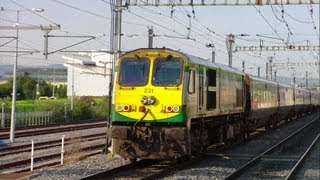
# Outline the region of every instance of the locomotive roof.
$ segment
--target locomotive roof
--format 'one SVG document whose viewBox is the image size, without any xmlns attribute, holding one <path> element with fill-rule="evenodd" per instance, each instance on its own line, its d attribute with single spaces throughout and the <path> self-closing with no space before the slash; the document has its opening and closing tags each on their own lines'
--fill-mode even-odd
<svg viewBox="0 0 320 180">
<path fill-rule="evenodd" d="M 184 53 L 178 52 L 181 54 L 185 56 L 189 62 L 196 64 L 199 64 L 214 68 L 219 69 L 219 68 L 227 71 L 242 75 L 244 75 L 244 73 L 235 68 L 227 66 L 227 65 L 222 64 L 215 62 L 210 61 L 212 60 L 206 59 L 192 55 L 191 55 Z"/>
</svg>

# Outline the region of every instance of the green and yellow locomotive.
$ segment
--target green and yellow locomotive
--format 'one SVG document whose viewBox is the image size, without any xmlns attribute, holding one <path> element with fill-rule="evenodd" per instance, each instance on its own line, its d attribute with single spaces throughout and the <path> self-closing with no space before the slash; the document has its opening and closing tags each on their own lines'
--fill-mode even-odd
<svg viewBox="0 0 320 180">
<path fill-rule="evenodd" d="M 127 159 L 167 159 L 196 154 L 204 150 L 206 146 L 215 143 L 230 143 L 245 139 L 249 133 L 253 131 L 259 126 L 269 125 L 274 122 L 274 117 L 288 117 L 281 113 L 281 108 L 285 108 L 286 112 L 294 112 L 294 86 L 281 86 L 278 83 L 251 77 L 233 68 L 179 52 L 171 49 L 162 48 L 160 49 L 139 49 L 126 53 L 119 58 L 115 66 L 115 71 L 112 104 L 112 127 L 108 130 L 109 137 L 113 139 L 113 152 Z M 290 98 L 283 98 L 280 105 L 279 87 L 291 92 Z M 319 98 L 313 102 L 319 105 Z M 311 101 L 304 106 L 310 106 Z M 319 93 L 313 93 L 318 97 Z"/>
</svg>

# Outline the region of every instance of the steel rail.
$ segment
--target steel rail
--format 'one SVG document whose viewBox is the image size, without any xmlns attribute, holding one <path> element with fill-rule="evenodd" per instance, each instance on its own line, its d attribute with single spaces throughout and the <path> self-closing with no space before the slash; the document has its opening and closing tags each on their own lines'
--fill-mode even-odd
<svg viewBox="0 0 320 180">
<path fill-rule="evenodd" d="M 106 123 L 88 123 L 90 124 L 74 125 L 73 125 L 65 127 L 60 127 L 46 128 L 42 128 L 38 130 L 19 132 L 16 133 L 16 137 L 24 137 L 38 135 L 48 134 L 60 132 L 67 131 L 81 130 L 86 129 L 102 127 L 106 127 Z M 8 139 L 9 137 L 9 133 L 0 133 L 0 139 Z"/>
<path fill-rule="evenodd" d="M 25 144 L 23 145 L 17 146 L 13 146 L 1 148 L 0 149 L 1 150 L 0 155 L 2 157 L 9 155 L 21 153 L 25 152 L 29 152 L 31 151 L 31 147 L 30 144 Z M 65 139 L 65 145 L 67 145 L 71 142 L 68 142 L 73 139 L 81 139 L 81 141 L 91 141 L 105 138 L 105 134 L 107 133 L 97 133 L 99 134 L 94 134 L 83 136 L 73 137 Z M 35 143 L 34 146 L 35 146 L 34 150 L 40 150 L 47 149 L 61 145 L 61 139 L 57 139 L 59 140 L 54 140 L 42 142 Z"/>
<path fill-rule="evenodd" d="M 33 167 L 34 171 L 36 169 L 38 169 L 46 167 L 59 165 L 61 164 L 61 160 L 56 160 L 48 163 L 46 163 L 36 166 Z M 89 157 L 96 155 L 101 154 L 101 151 L 99 150 L 98 150 L 91 152 L 87 153 L 80 158 L 80 160 Z M 30 171 L 30 167 L 26 168 L 13 172 L 15 173 L 19 173 L 28 172 Z"/>
<path fill-rule="evenodd" d="M 301 167 L 303 163 L 306 159 L 307 157 L 310 153 L 316 146 L 317 143 L 320 139 L 320 134 L 318 134 L 318 135 L 314 140 L 312 143 L 305 152 L 299 160 L 291 170 L 285 179 L 285 180 L 289 180 L 294 179 L 295 176 L 298 171 Z"/>
<path fill-rule="evenodd" d="M 0 164 L 0 169 L 2 170 L 12 168 L 17 166 L 26 165 L 30 163 L 30 159 L 28 158 L 26 159 L 20 160 L 3 164 Z M 60 151 L 59 153 L 55 153 L 47 155 L 41 156 L 34 158 L 34 162 L 39 162 L 45 160 L 56 158 L 60 158 L 61 154 Z M 88 151 L 93 149 L 102 148 L 104 147 L 104 144 L 95 144 L 97 145 L 88 146 L 84 148 L 81 149 L 84 151 Z M 100 153 L 102 152 L 100 151 L 99 151 Z"/>
<path fill-rule="evenodd" d="M 141 179 L 148 180 L 161 178 L 173 171 L 186 168 L 191 165 L 194 165 L 195 162 L 199 162 L 200 159 L 196 158 L 194 158 L 187 160 L 183 161 L 169 160 L 142 160 L 128 164 L 109 170 L 108 170 L 95 174 L 82 178 L 84 180 L 88 180 L 109 179 L 137 179 L 135 178 Z"/>
<path fill-rule="evenodd" d="M 140 161 L 130 163 L 125 165 L 121 166 L 108 170 L 104 171 L 82 178 L 82 180 L 90 180 L 107 179 L 114 178 L 115 175 L 120 173 L 126 171 L 130 170 L 134 168 L 140 168 L 151 165 L 155 163 L 156 163 L 156 161 L 150 160 L 138 160 Z"/>
<path fill-rule="evenodd" d="M 66 122 L 60 122 L 52 124 L 40 125 L 36 125 L 21 127 L 17 127 L 16 129 L 17 131 L 28 130 L 34 130 L 36 128 L 45 128 L 52 127 L 63 126 L 74 125 L 78 125 L 90 123 L 94 123 L 107 122 L 105 121 L 107 120 L 100 118 L 95 120 L 91 119 L 78 121 Z M 0 128 L 0 133 L 5 132 L 9 132 L 10 130 L 11 129 L 7 127 L 5 128 Z"/>
<path fill-rule="evenodd" d="M 262 157 L 268 153 L 272 152 L 277 148 L 286 142 L 291 139 L 296 135 L 298 134 L 306 128 L 308 127 L 319 120 L 319 118 L 315 118 L 310 122 L 290 135 L 275 145 L 265 151 L 257 156 L 253 159 L 248 162 L 242 166 L 225 178 L 227 180 L 235 179 L 236 178 L 240 175 L 244 173 L 246 170 L 252 167 L 260 161 L 262 160 Z"/>
</svg>

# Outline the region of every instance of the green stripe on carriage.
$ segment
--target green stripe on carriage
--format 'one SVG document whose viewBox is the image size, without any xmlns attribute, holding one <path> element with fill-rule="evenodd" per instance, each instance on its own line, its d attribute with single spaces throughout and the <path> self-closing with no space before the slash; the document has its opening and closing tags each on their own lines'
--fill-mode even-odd
<svg viewBox="0 0 320 180">
<path fill-rule="evenodd" d="M 181 112 L 175 116 L 169 118 L 159 119 L 151 121 L 152 120 L 145 121 L 141 121 L 144 122 L 152 122 L 171 123 L 178 123 L 185 122 L 186 120 L 186 106 L 184 105 L 183 104 Z M 114 110 L 114 105 L 112 105 L 112 122 L 135 122 L 139 120 L 140 119 L 136 119 L 125 116 L 118 113 Z"/>
</svg>

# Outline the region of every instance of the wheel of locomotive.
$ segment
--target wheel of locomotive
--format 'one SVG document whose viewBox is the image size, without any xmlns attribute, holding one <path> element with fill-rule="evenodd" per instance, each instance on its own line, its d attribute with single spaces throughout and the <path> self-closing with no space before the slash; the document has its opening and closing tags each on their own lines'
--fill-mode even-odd
<svg viewBox="0 0 320 180">
<path fill-rule="evenodd" d="M 132 164 L 133 163 L 137 161 L 137 158 L 129 158 L 129 160 Z"/>
<path fill-rule="evenodd" d="M 289 116 L 286 116 L 285 119 L 285 123 L 288 123 L 289 121 Z"/>
<path fill-rule="evenodd" d="M 271 128 L 271 123 L 269 121 L 265 126 L 266 131 L 267 130 L 270 130 Z"/>
<path fill-rule="evenodd" d="M 182 156 L 176 159 L 178 163 L 184 163 L 184 162 L 189 160 L 193 157 L 187 155 L 183 155 L 185 156 Z M 194 157 L 199 157 L 199 155 L 198 155 Z"/>
</svg>

